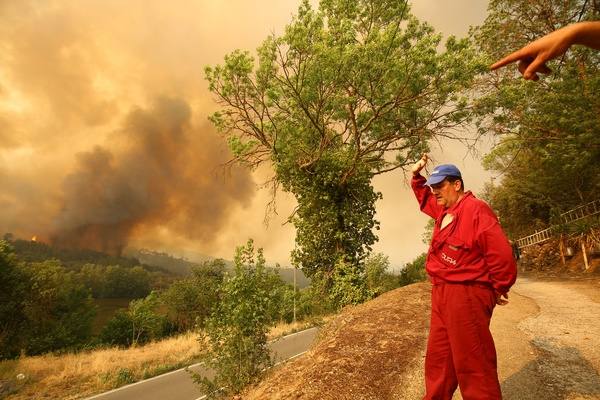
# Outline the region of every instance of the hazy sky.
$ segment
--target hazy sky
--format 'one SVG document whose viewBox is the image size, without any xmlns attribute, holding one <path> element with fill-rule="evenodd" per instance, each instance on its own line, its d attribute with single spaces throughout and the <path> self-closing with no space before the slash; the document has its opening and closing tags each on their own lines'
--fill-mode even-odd
<svg viewBox="0 0 600 400">
<path fill-rule="evenodd" d="M 289 0 L 178 0 L 174 1 L 122 0 L 50 1 L 7 0 L 0 2 L 0 182 L 0 232 L 12 232 L 18 237 L 38 236 L 43 240 L 69 241 L 98 248 L 113 249 L 128 241 L 129 245 L 169 251 L 179 255 L 201 253 L 232 259 L 233 249 L 251 236 L 264 250 L 268 262 L 287 264 L 294 242 L 294 228 L 283 223 L 295 204 L 285 192 L 277 195 L 278 215 L 271 218 L 267 227 L 263 222 L 269 192 L 257 187 L 270 172 L 262 170 L 252 175 L 238 168 L 224 173 L 218 167 L 229 155 L 206 118 L 216 108 L 203 77 L 203 66 L 222 62 L 224 55 L 238 48 L 254 50 L 269 33 L 281 33 L 300 2 Z M 375 187 L 384 194 L 377 206 L 381 229 L 375 250 L 387 254 L 395 266 L 409 261 L 426 249 L 420 238 L 428 218 L 419 213 L 403 173 L 398 171 L 376 178 Z M 415 0 L 412 6 L 413 13 L 446 35 L 465 35 L 470 25 L 480 24 L 485 16 L 487 0 Z M 489 177 L 461 145 L 451 144 L 433 152 L 437 162 L 453 162 L 461 168 L 467 188 L 476 192 Z"/>
</svg>

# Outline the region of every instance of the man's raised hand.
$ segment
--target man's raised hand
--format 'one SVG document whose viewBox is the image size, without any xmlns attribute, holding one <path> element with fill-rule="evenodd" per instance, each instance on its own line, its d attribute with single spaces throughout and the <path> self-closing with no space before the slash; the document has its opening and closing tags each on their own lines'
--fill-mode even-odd
<svg viewBox="0 0 600 400">
<path fill-rule="evenodd" d="M 424 153 L 420 160 L 415 163 L 412 167 L 412 172 L 415 176 L 416 175 L 424 168 L 428 161 L 428 155 Z"/>
</svg>

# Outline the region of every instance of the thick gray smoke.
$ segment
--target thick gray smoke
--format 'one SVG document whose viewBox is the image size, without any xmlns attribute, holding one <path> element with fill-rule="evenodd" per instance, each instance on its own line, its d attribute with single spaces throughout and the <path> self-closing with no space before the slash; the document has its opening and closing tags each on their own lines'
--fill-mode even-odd
<svg viewBox="0 0 600 400">
<path fill-rule="evenodd" d="M 88 248 L 119 254 L 136 230 L 150 226 L 162 226 L 179 235 L 209 243 L 214 238 L 231 208 L 248 202 L 255 191 L 248 172 L 240 169 L 230 169 L 226 175 L 221 166 L 229 157 L 220 139 L 206 126 L 202 130 L 191 125 L 191 109 L 184 100 L 173 98 L 159 98 L 149 110 L 136 109 L 127 116 L 121 136 L 125 145 L 114 151 L 101 147 L 78 155 L 77 169 L 65 177 L 63 185 L 64 199 L 63 207 L 55 220 L 51 240 L 58 246 Z"/>
<path fill-rule="evenodd" d="M 189 0 L 170 2 L 128 2 L 125 8 L 120 0 L 61 1 L 9 0 L 0 2 L 0 221 L 0 235 L 10 231 L 17 238 L 36 238 L 64 246 L 92 248 L 117 252 L 127 244 L 163 249 L 191 248 L 213 253 L 222 245 L 231 252 L 231 239 L 215 244 L 211 240 L 232 237 L 230 216 L 241 212 L 240 206 L 248 205 L 256 191 L 248 172 L 237 169 L 225 172 L 218 167 L 231 157 L 206 119 L 216 106 L 207 90 L 202 71 L 205 65 L 219 62 L 232 47 L 252 48 L 269 32 L 270 26 L 260 32 L 247 16 L 247 9 L 256 5 L 237 0 L 227 5 Z M 224 25 L 215 18 L 222 14 L 248 22 L 244 35 L 227 29 L 228 36 L 220 37 Z"/>
</svg>

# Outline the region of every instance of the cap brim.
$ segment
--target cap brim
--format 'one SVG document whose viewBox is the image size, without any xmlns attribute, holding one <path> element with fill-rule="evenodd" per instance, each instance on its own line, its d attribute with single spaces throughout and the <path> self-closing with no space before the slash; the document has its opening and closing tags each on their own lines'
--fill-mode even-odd
<svg viewBox="0 0 600 400">
<path fill-rule="evenodd" d="M 442 182 L 446 177 L 447 176 L 443 176 L 437 175 L 439 176 L 431 176 L 427 179 L 426 184 L 427 185 L 429 186 L 437 184 Z"/>
</svg>

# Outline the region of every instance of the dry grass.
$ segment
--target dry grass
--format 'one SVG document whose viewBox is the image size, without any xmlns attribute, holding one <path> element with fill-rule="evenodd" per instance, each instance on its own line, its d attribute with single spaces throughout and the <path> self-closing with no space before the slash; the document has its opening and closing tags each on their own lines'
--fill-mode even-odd
<svg viewBox="0 0 600 400">
<path fill-rule="evenodd" d="M 152 376 L 193 363 L 198 356 L 201 349 L 196 335 L 191 333 L 138 347 L 126 349 L 118 349 L 114 348 L 74 354 L 23 357 L 16 361 L 2 363 L 0 379 L 13 382 L 18 374 L 25 374 L 22 383 L 14 383 L 19 390 L 6 399 L 16 400 L 36 398 L 57 399 L 55 398 L 74 399 L 83 397 Z"/>
<path fill-rule="evenodd" d="M 72 354 L 23 357 L 17 360 L 0 362 L 0 399 L 8 387 L 14 392 L 6 400 L 43 399 L 79 399 L 117 387 L 164 373 L 196 362 L 202 350 L 197 333 L 190 333 L 139 347 L 124 349 L 113 348 Z M 272 339 L 313 326 L 313 321 L 293 324 L 281 324 L 274 327 L 268 337 Z M 16 377 L 21 373 L 26 377 L 20 381 Z"/>
<path fill-rule="evenodd" d="M 305 321 L 292 323 L 283 323 L 276 325 L 270 330 L 269 335 L 269 340 L 271 340 L 296 332 L 310 328 L 317 325 L 320 325 L 328 321 L 332 316 L 325 316 L 317 319 L 313 319 Z"/>
</svg>

